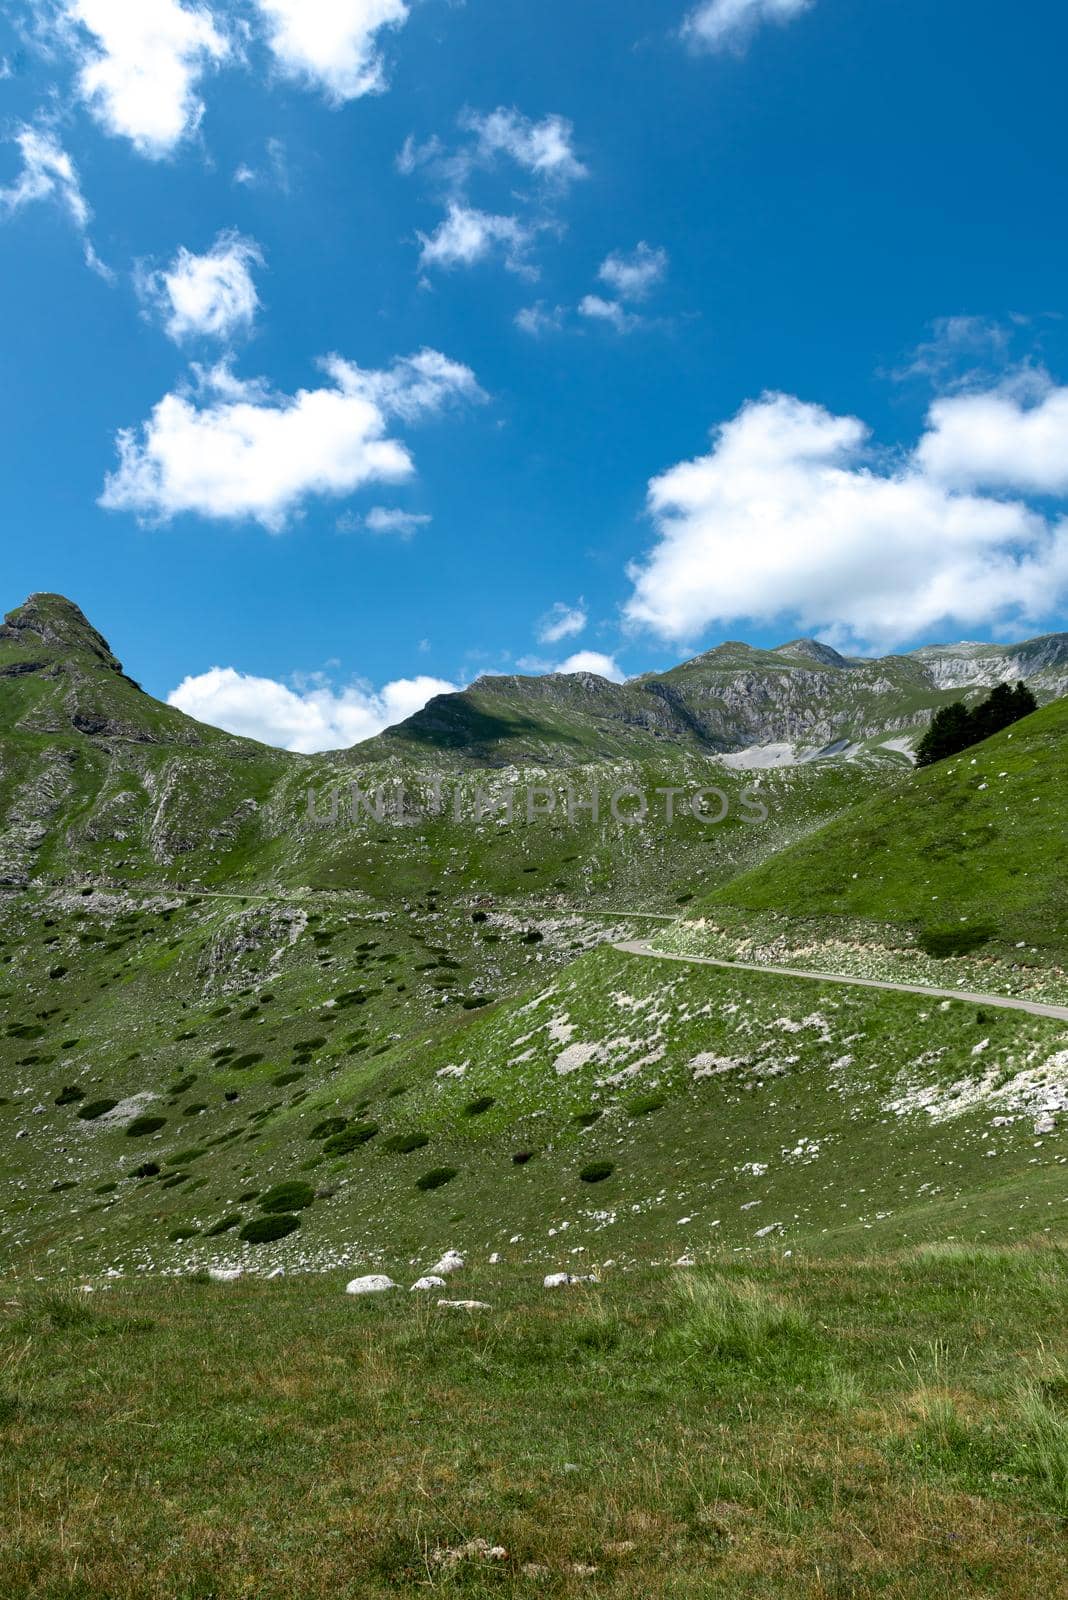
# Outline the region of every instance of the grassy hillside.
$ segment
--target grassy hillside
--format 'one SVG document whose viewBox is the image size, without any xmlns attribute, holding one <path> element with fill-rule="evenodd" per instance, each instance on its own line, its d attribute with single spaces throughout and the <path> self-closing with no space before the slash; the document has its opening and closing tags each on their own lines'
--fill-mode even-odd
<svg viewBox="0 0 1068 1600">
<path fill-rule="evenodd" d="M 1063 964 L 1068 958 L 1068 793 L 1063 776 L 1068 768 L 1068 698 L 1062 698 L 961 755 L 905 777 L 765 863 L 697 901 L 695 909 L 714 918 L 717 912 L 776 913 L 829 930 L 838 919 L 867 919 L 934 941 L 961 929 L 1002 950 L 1033 946 L 1048 960 Z"/>
</svg>

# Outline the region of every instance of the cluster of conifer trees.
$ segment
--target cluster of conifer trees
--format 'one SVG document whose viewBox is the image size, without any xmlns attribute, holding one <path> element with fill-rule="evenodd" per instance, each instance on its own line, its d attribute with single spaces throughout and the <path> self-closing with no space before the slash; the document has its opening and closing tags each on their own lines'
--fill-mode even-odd
<svg viewBox="0 0 1068 1600">
<path fill-rule="evenodd" d="M 997 685 L 980 705 L 970 708 L 962 701 L 955 702 L 938 711 L 917 749 L 917 766 L 924 766 L 958 753 L 987 738 L 1037 709 L 1037 700 L 1025 683 L 1021 681 L 1012 688 L 1003 683 Z"/>
</svg>

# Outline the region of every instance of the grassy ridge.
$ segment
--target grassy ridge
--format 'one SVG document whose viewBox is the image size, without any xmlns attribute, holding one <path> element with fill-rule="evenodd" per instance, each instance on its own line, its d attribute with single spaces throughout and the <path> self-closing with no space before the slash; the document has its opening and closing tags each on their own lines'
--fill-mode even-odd
<svg viewBox="0 0 1068 1600">
<path fill-rule="evenodd" d="M 938 932 L 963 923 L 984 930 L 993 944 L 1013 948 L 1022 941 L 1061 963 L 1068 957 L 1068 795 L 1064 780 L 1068 750 L 1068 697 L 1051 704 L 962 755 L 913 774 L 886 793 L 868 799 L 803 840 L 697 902 L 695 910 L 713 915 L 720 905 L 755 912 L 771 911 L 816 923 L 845 917 Z"/>
</svg>

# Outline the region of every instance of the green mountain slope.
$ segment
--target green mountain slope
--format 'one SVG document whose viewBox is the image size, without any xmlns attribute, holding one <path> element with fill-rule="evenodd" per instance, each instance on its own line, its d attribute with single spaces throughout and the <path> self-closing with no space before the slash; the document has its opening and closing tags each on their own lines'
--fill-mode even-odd
<svg viewBox="0 0 1068 1600">
<path fill-rule="evenodd" d="M 713 915 L 721 907 L 828 923 L 836 919 L 863 918 L 908 929 L 949 932 L 960 927 L 984 931 L 992 942 L 1010 949 L 1023 942 L 1062 962 L 1068 953 L 1068 700 L 1064 697 L 959 756 L 908 775 L 793 846 L 699 901 L 698 910 Z"/>
</svg>

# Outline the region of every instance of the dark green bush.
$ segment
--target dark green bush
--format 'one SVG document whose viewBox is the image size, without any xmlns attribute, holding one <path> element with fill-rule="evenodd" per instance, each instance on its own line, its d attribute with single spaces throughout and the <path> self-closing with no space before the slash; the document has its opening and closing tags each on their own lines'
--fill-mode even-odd
<svg viewBox="0 0 1068 1600">
<path fill-rule="evenodd" d="M 185 1076 L 173 1084 L 167 1092 L 169 1096 L 173 1097 L 182 1095 L 190 1089 L 197 1080 L 195 1074 L 190 1074 Z"/>
<path fill-rule="evenodd" d="M 142 1164 L 131 1172 L 131 1176 L 136 1179 L 145 1179 L 158 1176 L 161 1170 L 160 1166 L 157 1163 L 149 1161 Z"/>
<path fill-rule="evenodd" d="M 240 1225 L 243 1219 L 241 1213 L 230 1213 L 205 1231 L 205 1237 L 213 1238 L 221 1235 Z"/>
<path fill-rule="evenodd" d="M 166 1124 L 167 1118 L 159 1116 L 146 1115 L 135 1118 L 126 1128 L 125 1132 L 128 1137 L 141 1137 L 150 1135 L 162 1129 Z"/>
<path fill-rule="evenodd" d="M 268 1212 L 281 1213 L 305 1209 L 313 1203 L 315 1195 L 311 1186 L 298 1180 L 292 1180 L 274 1185 L 260 1197 L 258 1202 L 261 1210 Z"/>
<path fill-rule="evenodd" d="M 270 1242 L 286 1237 L 300 1227 L 300 1219 L 297 1215 L 283 1214 L 266 1215 L 252 1219 L 241 1228 L 239 1236 L 244 1241 L 256 1244 Z"/>
<path fill-rule="evenodd" d="M 257 1064 L 263 1060 L 264 1056 L 262 1052 L 250 1052 L 237 1056 L 228 1062 L 228 1066 L 236 1070 L 244 1070 Z"/>
<path fill-rule="evenodd" d="M 83 1120 L 90 1121 L 95 1120 L 115 1109 L 119 1102 L 114 1099 L 103 1099 L 90 1102 L 82 1106 L 78 1112 L 78 1117 Z"/>
<path fill-rule="evenodd" d="M 521 1166 L 526 1164 L 533 1159 L 535 1152 L 526 1150 L 517 1152 L 512 1155 L 512 1163 L 517 1166 Z"/>
<path fill-rule="evenodd" d="M 306 1075 L 302 1070 L 293 1070 L 282 1073 L 270 1080 L 272 1087 L 281 1088 L 296 1082 Z"/>
<path fill-rule="evenodd" d="M 429 1135 L 418 1131 L 404 1134 L 398 1134 L 391 1136 L 384 1141 L 384 1148 L 397 1153 L 411 1153 L 426 1146 L 429 1142 Z"/>
<path fill-rule="evenodd" d="M 606 1161 L 598 1161 L 586 1165 L 579 1173 L 581 1181 L 592 1184 L 603 1181 L 612 1175 L 615 1169 L 614 1163 Z"/>
<path fill-rule="evenodd" d="M 481 1115 L 490 1110 L 497 1103 L 493 1096 L 481 1096 L 468 1103 L 464 1109 L 466 1115 L 473 1117 Z"/>
<path fill-rule="evenodd" d="M 343 1131 L 347 1125 L 347 1119 L 340 1116 L 334 1116 L 325 1119 L 316 1124 L 311 1130 L 308 1137 L 317 1140 L 326 1139 Z"/>
<path fill-rule="evenodd" d="M 63 1106 L 76 1103 L 84 1099 L 85 1091 L 78 1086 L 64 1086 L 55 1100 L 56 1106 Z"/>
<path fill-rule="evenodd" d="M 114 1182 L 109 1182 L 96 1187 L 92 1192 L 98 1195 L 108 1194 L 117 1191 L 118 1185 Z"/>
<path fill-rule="evenodd" d="M 666 1102 L 666 1096 L 655 1093 L 650 1093 L 641 1096 L 637 1096 L 626 1102 L 626 1109 L 629 1115 L 635 1118 L 650 1114 L 662 1108 Z"/>
<path fill-rule="evenodd" d="M 458 1175 L 458 1169 L 451 1167 L 445 1166 L 429 1170 L 416 1181 L 416 1188 L 423 1191 L 432 1191 L 447 1184 Z"/>
<path fill-rule="evenodd" d="M 179 1242 L 197 1235 L 200 1233 L 200 1229 L 192 1224 L 187 1226 L 181 1226 L 171 1231 L 169 1237 L 172 1241 Z"/>
<path fill-rule="evenodd" d="M 576 1113 L 573 1119 L 580 1127 L 587 1128 L 593 1126 L 601 1117 L 603 1113 L 598 1109 L 592 1109 L 590 1110 Z"/>
<path fill-rule="evenodd" d="M 994 924 L 976 924 L 971 926 L 965 925 L 941 929 L 927 929 L 920 933 L 917 942 L 925 953 L 935 958 L 943 958 L 969 954 L 989 941 L 996 931 Z"/>
<path fill-rule="evenodd" d="M 375 1122 L 368 1121 L 347 1126 L 340 1132 L 327 1139 L 323 1146 L 324 1153 L 332 1155 L 342 1155 L 350 1153 L 376 1136 L 379 1131 L 379 1125 Z"/>
</svg>

